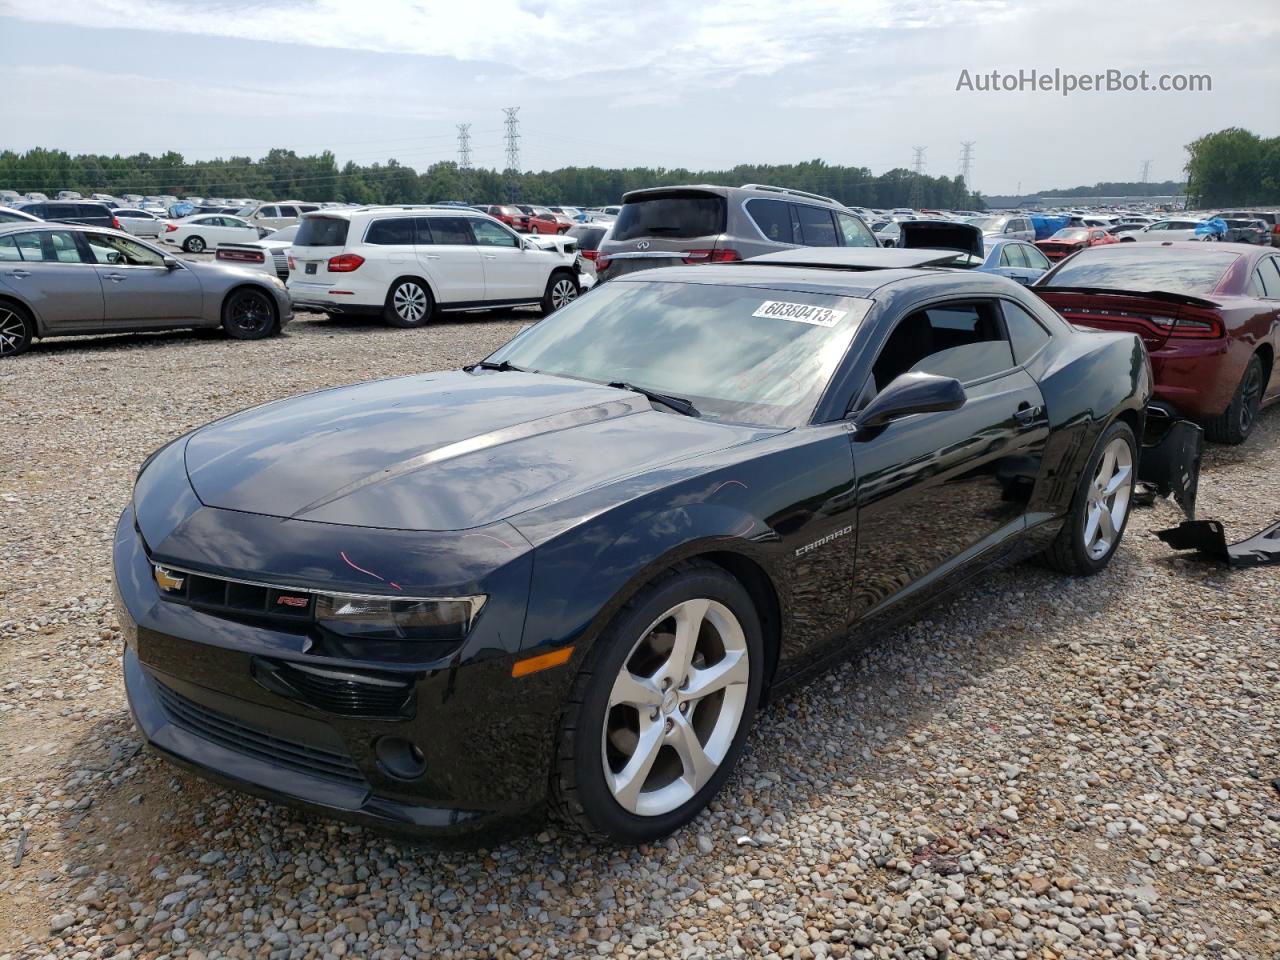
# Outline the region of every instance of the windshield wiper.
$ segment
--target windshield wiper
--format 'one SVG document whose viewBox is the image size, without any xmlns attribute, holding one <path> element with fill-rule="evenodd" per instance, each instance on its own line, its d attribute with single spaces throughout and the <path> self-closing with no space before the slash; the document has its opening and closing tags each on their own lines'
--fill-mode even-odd
<svg viewBox="0 0 1280 960">
<path fill-rule="evenodd" d="M 699 417 L 700 413 L 692 403 L 688 400 L 654 391 L 625 382 L 617 381 L 608 383 L 609 387 L 621 389 L 640 394 L 652 401 L 660 403 L 683 415 L 694 417 Z"/>
<path fill-rule="evenodd" d="M 487 360 L 483 360 L 476 363 L 461 368 L 466 372 L 471 372 L 478 369 L 505 372 L 511 371 L 518 372 L 528 372 L 521 368 L 507 361 L 495 362 Z"/>
</svg>

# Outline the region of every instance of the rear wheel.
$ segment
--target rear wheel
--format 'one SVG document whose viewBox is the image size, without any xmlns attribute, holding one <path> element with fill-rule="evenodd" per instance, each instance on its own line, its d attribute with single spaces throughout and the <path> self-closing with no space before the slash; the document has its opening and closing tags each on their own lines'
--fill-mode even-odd
<svg viewBox="0 0 1280 960">
<path fill-rule="evenodd" d="M 1227 409 L 1223 414 L 1207 419 L 1204 423 L 1206 437 L 1213 442 L 1235 445 L 1244 442 L 1251 433 L 1257 418 L 1264 388 L 1262 359 L 1256 353 L 1251 359 Z"/>
<path fill-rule="evenodd" d="M 641 589 L 596 641 L 576 679 L 561 727 L 551 794 L 555 814 L 580 830 L 617 842 L 638 843 L 664 836 L 695 818 L 728 777 L 743 748 L 761 693 L 764 660 L 761 627 L 751 599 L 741 584 L 718 567 L 686 566 Z"/>
<path fill-rule="evenodd" d="M 270 297 L 264 292 L 254 289 L 242 289 L 233 292 L 224 303 L 222 314 L 222 324 L 228 335 L 234 339 L 247 340 L 261 339 L 279 329 L 274 306 Z"/>
<path fill-rule="evenodd" d="M 423 326 L 430 322 L 434 311 L 434 302 L 430 291 L 424 282 L 416 278 L 405 278 L 395 282 L 389 292 L 384 306 L 383 319 L 389 325 L 400 328 L 413 328 Z"/>
<path fill-rule="evenodd" d="M 549 314 L 571 302 L 579 296 L 580 290 L 576 279 L 568 271 L 557 271 L 550 277 L 540 305 L 543 314 Z"/>
<path fill-rule="evenodd" d="M 183 245 L 183 249 L 187 252 L 197 254 L 201 253 L 207 248 L 204 239 L 198 236 L 193 236 L 186 239 Z"/>
<path fill-rule="evenodd" d="M 29 313 L 15 304 L 7 303 L 0 303 L 0 357 L 15 356 L 27 350 L 35 336 L 35 325 Z"/>
<path fill-rule="evenodd" d="M 1133 431 L 1125 422 L 1117 421 L 1107 429 L 1097 443 L 1078 485 L 1071 509 L 1059 534 L 1042 556 L 1050 566 L 1064 573 L 1085 576 L 1096 574 L 1106 567 L 1118 546 L 1127 525 L 1136 478 L 1137 446 Z"/>
</svg>

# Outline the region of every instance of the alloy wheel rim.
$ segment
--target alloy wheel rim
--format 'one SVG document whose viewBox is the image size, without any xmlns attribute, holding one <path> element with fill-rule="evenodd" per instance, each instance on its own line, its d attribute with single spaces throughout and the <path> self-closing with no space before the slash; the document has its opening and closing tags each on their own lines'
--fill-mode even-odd
<svg viewBox="0 0 1280 960">
<path fill-rule="evenodd" d="M 744 629 L 726 605 L 701 597 L 677 604 L 652 623 L 632 647 L 610 691 L 601 743 L 601 755 L 606 782 L 615 800 L 629 813 L 649 817 L 669 813 L 691 800 L 712 778 L 725 759 L 735 739 L 745 711 L 751 667 Z"/>
<path fill-rule="evenodd" d="M 1240 424 L 1241 432 L 1247 434 L 1251 428 L 1256 408 L 1261 398 L 1261 372 L 1256 364 L 1251 364 L 1244 387 L 1240 415 Z"/>
<path fill-rule="evenodd" d="M 402 319 L 411 322 L 417 322 L 425 316 L 426 310 L 426 294 L 417 284 L 406 283 L 399 286 L 394 296 L 394 308 L 398 316 Z"/>
<path fill-rule="evenodd" d="M 1100 560 L 1114 548 L 1127 517 L 1134 483 L 1133 454 L 1129 444 L 1121 437 L 1116 437 L 1106 447 L 1089 487 L 1083 537 L 1086 551 L 1092 560 Z"/>
<path fill-rule="evenodd" d="M 0 308 L 0 355 L 15 353 L 21 348 L 26 336 L 26 330 L 25 323 L 17 314 L 10 310 Z"/>
<path fill-rule="evenodd" d="M 196 253 L 202 252 L 204 248 L 204 243 L 200 238 L 196 237 L 190 240 L 188 245 L 189 245 L 191 252 Z"/>
<path fill-rule="evenodd" d="M 552 304 L 555 308 L 559 308 L 572 301 L 577 298 L 577 292 L 572 282 L 567 279 L 561 279 L 553 285 L 551 297 Z"/>
<path fill-rule="evenodd" d="M 259 331 L 269 319 L 271 313 L 261 298 L 255 295 L 246 295 L 239 300 L 233 313 L 233 321 L 239 329 L 250 333 Z"/>
</svg>

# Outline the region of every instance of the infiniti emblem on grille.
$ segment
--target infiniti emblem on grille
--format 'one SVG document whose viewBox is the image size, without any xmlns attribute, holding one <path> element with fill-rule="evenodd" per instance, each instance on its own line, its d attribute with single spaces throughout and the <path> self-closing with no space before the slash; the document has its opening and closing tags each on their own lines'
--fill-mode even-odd
<svg viewBox="0 0 1280 960">
<path fill-rule="evenodd" d="M 650 245 L 648 241 L 641 241 L 635 246 L 639 250 L 647 250 Z"/>
</svg>

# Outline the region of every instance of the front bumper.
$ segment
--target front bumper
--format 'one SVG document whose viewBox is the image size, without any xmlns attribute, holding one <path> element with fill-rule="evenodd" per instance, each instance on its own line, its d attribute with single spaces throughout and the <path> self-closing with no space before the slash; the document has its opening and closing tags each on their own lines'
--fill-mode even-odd
<svg viewBox="0 0 1280 960">
<path fill-rule="evenodd" d="M 151 748 L 169 760 L 217 783 L 333 817 L 415 836 L 474 834 L 496 826 L 529 822 L 541 815 L 550 767 L 557 706 L 563 701 L 566 670 L 513 679 L 510 666 L 518 654 L 501 648 L 511 624 L 499 616 L 486 625 L 483 613 L 462 647 L 444 661 L 431 664 L 360 663 L 310 655 L 305 635 L 224 618 L 161 598 L 130 507 L 120 518 L 114 545 L 116 608 L 126 643 L 123 666 L 127 694 L 137 726 Z M 389 715 L 354 715 L 279 684 L 278 670 L 319 665 L 356 674 L 396 675 L 412 682 L 412 695 L 405 707 Z M 425 765 L 419 776 L 394 776 L 379 758 L 377 744 L 387 737 L 400 737 L 419 748 Z"/>
</svg>

